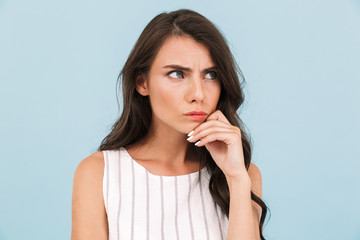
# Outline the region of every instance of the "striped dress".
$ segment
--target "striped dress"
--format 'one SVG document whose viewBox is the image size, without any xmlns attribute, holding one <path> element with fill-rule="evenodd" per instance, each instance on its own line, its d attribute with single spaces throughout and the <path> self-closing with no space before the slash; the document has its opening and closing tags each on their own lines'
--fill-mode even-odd
<svg viewBox="0 0 360 240">
<path fill-rule="evenodd" d="M 209 175 L 205 167 L 197 172 L 184 175 L 174 176 L 165 176 L 155 175 L 150 172 L 132 158 L 124 147 L 118 148 L 120 149 L 103 151 L 105 164 L 104 170 L 103 187 L 103 194 L 109 229 L 109 240 L 181 240 L 225 240 L 227 236 L 228 220 L 226 216 L 214 202 L 208 189 Z M 199 184 L 198 178 L 201 173 L 201 184 Z"/>
</svg>

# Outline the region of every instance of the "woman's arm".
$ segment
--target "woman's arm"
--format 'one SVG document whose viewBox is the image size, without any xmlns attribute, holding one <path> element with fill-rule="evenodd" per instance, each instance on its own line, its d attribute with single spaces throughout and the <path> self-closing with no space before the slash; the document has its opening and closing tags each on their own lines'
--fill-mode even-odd
<svg viewBox="0 0 360 240">
<path fill-rule="evenodd" d="M 72 204 L 72 223 L 71 240 L 108 240 L 108 231 L 107 218 L 103 198 L 102 184 L 104 168 L 104 160 L 102 152 L 96 152 L 81 161 L 75 171 L 73 181 Z"/>
<path fill-rule="evenodd" d="M 248 172 L 249 176 L 240 177 L 236 179 L 227 179 L 229 187 L 230 195 L 229 223 L 228 226 L 228 235 L 227 240 L 236 240 L 240 239 L 249 240 L 260 240 L 259 226 L 259 222 L 261 207 L 251 200 L 251 190 L 259 197 L 261 198 L 261 192 L 262 184 L 261 175 L 260 171 L 255 164 L 251 163 Z"/>
<path fill-rule="evenodd" d="M 217 110 L 209 115 L 204 123 L 201 124 L 188 134 L 189 138 L 187 140 L 190 142 L 196 142 L 195 145 L 200 147 L 204 145 L 217 165 L 221 169 L 225 176 L 229 187 L 230 197 L 228 233 L 228 240 L 260 240 L 259 223 L 259 216 L 260 210 L 251 199 L 251 190 L 261 198 L 261 175 L 259 170 L 254 164 L 250 163 L 249 170 L 246 169 L 242 141 L 242 131 L 239 127 L 232 125 L 220 110 Z"/>
</svg>

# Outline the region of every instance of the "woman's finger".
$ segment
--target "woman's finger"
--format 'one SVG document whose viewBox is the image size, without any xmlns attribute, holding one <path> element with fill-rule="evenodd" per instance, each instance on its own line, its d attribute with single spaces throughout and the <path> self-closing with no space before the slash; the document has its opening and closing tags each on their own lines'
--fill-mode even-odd
<svg viewBox="0 0 360 240">
<path fill-rule="evenodd" d="M 200 140 L 197 144 L 196 142 L 196 146 L 203 146 L 210 142 L 216 141 L 220 141 L 225 143 L 226 145 L 230 145 L 235 143 L 236 139 L 235 137 L 238 137 L 236 133 L 234 132 L 226 132 L 220 131 L 222 132 L 212 132 L 204 137 L 200 139 Z"/>
<path fill-rule="evenodd" d="M 209 120 L 205 122 L 204 122 L 198 126 L 194 129 L 191 135 L 197 134 L 198 133 L 205 129 L 216 126 L 220 126 L 222 127 L 231 129 L 236 130 L 237 127 L 218 120 L 212 119 L 213 120 Z"/>
<path fill-rule="evenodd" d="M 216 110 L 216 111 L 209 115 L 206 121 L 209 120 L 218 120 L 220 121 L 231 125 L 231 124 L 225 116 L 220 110 Z"/>
<path fill-rule="evenodd" d="M 236 133 L 238 132 L 234 129 L 227 126 L 226 127 L 220 126 L 211 126 L 213 127 L 209 127 L 199 130 L 197 130 L 197 132 L 191 135 L 187 140 L 190 142 L 195 142 L 205 137 L 211 133 L 215 132 L 224 133 Z"/>
</svg>

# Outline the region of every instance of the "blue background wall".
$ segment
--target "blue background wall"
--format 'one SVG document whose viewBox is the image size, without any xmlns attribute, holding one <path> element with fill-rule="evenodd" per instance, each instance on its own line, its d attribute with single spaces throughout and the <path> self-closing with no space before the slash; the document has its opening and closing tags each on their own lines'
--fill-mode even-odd
<svg viewBox="0 0 360 240">
<path fill-rule="evenodd" d="M 263 198 L 273 214 L 264 228 L 266 239 L 290 239 L 294 240 L 315 239 L 360 239 L 360 178 L 359 138 L 360 134 L 360 1 L 348 0 L 337 1 L 319 0 L 292 1 L 286 0 L 260 1 L 164 1 L 132 1 L 125 3 L 118 1 L 91 1 L 1 0 L 0 5 L 0 146 L 1 150 L 0 171 L 0 239 L 70 239 L 72 183 L 75 168 L 81 160 L 95 151 L 119 114 L 116 102 L 116 79 L 134 43 L 147 23 L 160 12 L 188 8 L 198 11 L 216 24 L 224 34 L 246 78 L 246 102 L 239 112 L 250 131 L 254 149 L 253 162 L 260 168 L 263 178 Z"/>
</svg>

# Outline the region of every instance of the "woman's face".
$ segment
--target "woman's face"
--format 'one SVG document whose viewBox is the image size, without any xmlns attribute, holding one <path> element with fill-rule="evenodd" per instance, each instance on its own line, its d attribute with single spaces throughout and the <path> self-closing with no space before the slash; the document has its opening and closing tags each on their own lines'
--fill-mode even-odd
<svg viewBox="0 0 360 240">
<path fill-rule="evenodd" d="M 220 80 L 217 77 L 217 71 L 207 48 L 203 45 L 188 37 L 169 37 L 165 41 L 155 58 L 149 72 L 147 81 L 138 82 L 137 89 L 139 93 L 145 96 L 148 95 L 152 109 L 153 120 L 157 126 L 165 126 L 165 129 L 173 129 L 179 132 L 186 134 L 201 123 L 205 121 L 206 117 L 216 110 L 221 90 Z M 185 115 L 192 111 L 202 111 L 207 114 L 201 119 Z"/>
</svg>

